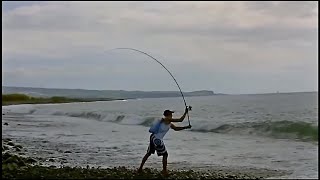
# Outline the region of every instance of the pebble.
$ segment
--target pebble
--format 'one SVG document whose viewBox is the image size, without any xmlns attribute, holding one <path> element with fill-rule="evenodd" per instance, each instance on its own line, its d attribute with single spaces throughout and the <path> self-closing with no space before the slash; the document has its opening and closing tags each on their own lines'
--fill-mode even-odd
<svg viewBox="0 0 320 180">
<path fill-rule="evenodd" d="M 2 141 L 6 142 L 13 141 L 9 138 L 2 139 L 4 140 Z"/>
<path fill-rule="evenodd" d="M 10 142 L 8 142 L 7 145 L 11 146 L 15 146 L 14 143 Z"/>
<path fill-rule="evenodd" d="M 27 163 L 33 163 L 38 162 L 32 158 L 28 158 L 27 161 Z"/>
</svg>

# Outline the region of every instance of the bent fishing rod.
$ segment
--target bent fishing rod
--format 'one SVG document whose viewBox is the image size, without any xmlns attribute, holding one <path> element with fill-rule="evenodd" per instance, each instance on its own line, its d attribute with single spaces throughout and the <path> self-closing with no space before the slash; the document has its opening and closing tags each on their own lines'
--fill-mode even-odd
<svg viewBox="0 0 320 180">
<path fill-rule="evenodd" d="M 192 107 L 191 106 L 187 106 L 183 93 L 177 81 L 170 71 L 165 67 L 162 63 L 152 56 L 140 50 L 132 48 L 113 48 L 115 49 L 111 49 L 107 51 L 116 50 L 130 50 L 138 52 L 143 54 L 151 58 L 161 65 L 170 75 L 173 79 L 178 87 L 182 96 L 185 106 L 190 112 L 192 109 Z M 187 112 L 188 122 L 190 126 L 190 122 L 189 113 Z"/>
</svg>

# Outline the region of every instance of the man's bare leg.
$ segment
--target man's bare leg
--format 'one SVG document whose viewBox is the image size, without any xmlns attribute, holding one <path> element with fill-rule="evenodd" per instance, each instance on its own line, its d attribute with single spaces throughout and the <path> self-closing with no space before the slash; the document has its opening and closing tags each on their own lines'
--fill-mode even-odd
<svg viewBox="0 0 320 180">
<path fill-rule="evenodd" d="M 167 166 L 167 161 L 168 155 L 166 152 L 163 156 L 162 162 L 163 164 L 163 169 L 162 173 L 166 176 L 168 175 Z"/>
<path fill-rule="evenodd" d="M 138 170 L 139 173 L 142 172 L 142 169 L 144 165 L 148 158 L 149 156 L 150 158 L 151 153 L 146 153 L 142 160 L 141 164 Z"/>
</svg>

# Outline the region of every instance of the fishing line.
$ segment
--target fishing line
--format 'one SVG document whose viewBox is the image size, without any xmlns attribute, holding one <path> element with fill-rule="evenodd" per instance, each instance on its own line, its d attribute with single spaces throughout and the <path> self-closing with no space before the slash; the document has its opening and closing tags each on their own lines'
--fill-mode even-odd
<svg viewBox="0 0 320 180">
<path fill-rule="evenodd" d="M 170 71 L 158 60 L 152 56 L 140 50 L 139 50 L 132 48 L 115 48 L 113 49 L 112 49 L 106 51 L 117 50 L 130 50 L 138 52 L 143 54 L 151 58 L 161 65 L 170 75 L 172 77 L 179 89 L 181 94 L 186 108 L 188 108 L 188 110 L 191 110 L 191 106 L 187 106 L 183 93 L 177 81 Z M 187 111 L 188 122 L 190 126 L 190 124 L 189 113 Z"/>
</svg>

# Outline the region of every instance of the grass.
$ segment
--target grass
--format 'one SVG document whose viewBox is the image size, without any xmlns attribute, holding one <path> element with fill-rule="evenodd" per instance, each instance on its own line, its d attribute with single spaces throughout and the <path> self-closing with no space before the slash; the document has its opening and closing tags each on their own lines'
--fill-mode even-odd
<svg viewBox="0 0 320 180">
<path fill-rule="evenodd" d="M 105 101 L 118 100 L 120 99 L 104 98 L 70 98 L 59 96 L 55 96 L 46 98 L 42 97 L 34 97 L 23 94 L 2 94 L 2 106 L 7 105 L 26 104 L 39 104 L 58 103 L 62 103 L 81 102 L 86 102 L 101 101 Z"/>
</svg>

